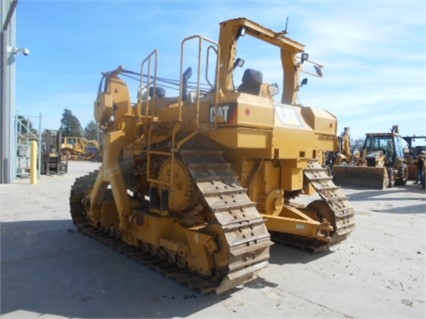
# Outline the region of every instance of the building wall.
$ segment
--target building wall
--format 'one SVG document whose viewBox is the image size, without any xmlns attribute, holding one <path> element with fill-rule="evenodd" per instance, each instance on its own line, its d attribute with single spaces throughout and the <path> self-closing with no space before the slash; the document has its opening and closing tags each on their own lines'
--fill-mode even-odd
<svg viewBox="0 0 426 319">
<path fill-rule="evenodd" d="M 1 49 L 1 77 L 0 86 L 1 90 L 0 109 L 0 124 L 1 129 L 0 142 L 0 183 L 13 183 L 16 175 L 16 166 L 15 161 L 16 155 L 15 144 L 16 140 L 15 135 L 14 119 L 15 113 L 15 55 L 10 52 L 10 48 L 16 47 L 16 15 L 15 13 L 18 0 L 1 0 L 1 29 L 0 33 Z"/>
</svg>

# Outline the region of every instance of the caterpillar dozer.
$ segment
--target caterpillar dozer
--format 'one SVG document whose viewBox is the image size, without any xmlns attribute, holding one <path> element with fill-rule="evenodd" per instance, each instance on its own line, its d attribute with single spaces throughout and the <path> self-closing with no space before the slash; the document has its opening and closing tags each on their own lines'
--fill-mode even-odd
<svg viewBox="0 0 426 319">
<path fill-rule="evenodd" d="M 408 179 L 408 167 L 406 161 L 406 155 L 409 150 L 408 144 L 399 134 L 398 126 L 394 125 L 389 133 L 367 133 L 360 156 L 354 158 L 348 163 L 341 163 L 345 165 L 334 165 L 333 170 L 334 182 L 340 186 L 361 188 L 384 189 L 388 187 L 405 185 Z"/>
<path fill-rule="evenodd" d="M 297 92 L 306 80 L 299 81 L 300 71 L 321 76 L 321 65 L 309 61 L 303 45 L 287 37 L 285 31 L 275 32 L 244 17 L 221 22 L 218 43 L 198 34 L 184 39 L 181 45 L 180 80 L 174 82 L 158 76 L 159 52 L 155 49 L 142 61 L 140 73 L 119 68 L 103 74 L 94 108 L 95 119 L 104 132 L 103 162 L 99 170 L 77 179 L 71 188 L 70 205 L 73 222 L 82 232 L 121 249 L 123 241 L 133 248 L 127 254 L 179 281 L 204 293 L 212 292 L 221 293 L 255 278 L 258 272 L 268 265 L 271 234 L 279 241 L 315 250 L 325 248 L 346 238 L 354 227 L 353 209 L 339 188 L 335 186 L 321 165 L 322 152 L 336 150 L 337 119 L 327 111 L 297 105 Z M 280 102 L 274 100 L 279 85 L 264 83 L 261 71 L 249 68 L 244 71 L 241 85 L 234 85 L 234 74 L 245 62 L 237 54 L 237 45 L 244 37 L 251 37 L 277 48 L 282 66 L 283 91 Z M 129 86 L 123 77 L 138 78 L 137 103 L 130 102 Z M 314 194 L 316 189 L 320 197 L 307 205 L 291 202 L 300 194 Z M 177 94 L 169 97 L 165 91 L 174 84 L 178 86 Z M 309 64 L 313 69 L 311 73 L 302 67 Z M 189 82 L 192 73 L 196 74 L 196 80 Z"/>
<path fill-rule="evenodd" d="M 82 137 L 68 137 L 62 137 L 61 152 L 62 154 L 68 157 L 69 160 L 94 160 L 98 161 L 101 157 L 101 153 L 100 149 L 99 144 L 96 140 L 88 140 Z"/>
</svg>

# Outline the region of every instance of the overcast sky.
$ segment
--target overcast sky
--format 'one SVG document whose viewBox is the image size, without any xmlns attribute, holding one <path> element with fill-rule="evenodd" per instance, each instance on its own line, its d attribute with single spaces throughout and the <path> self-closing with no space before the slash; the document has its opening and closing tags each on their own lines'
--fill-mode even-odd
<svg viewBox="0 0 426 319">
<path fill-rule="evenodd" d="M 115 69 L 119 64 L 130 70 L 139 71 L 141 62 L 154 48 L 159 50 L 159 76 L 179 79 L 180 41 L 189 35 L 200 34 L 217 41 L 220 21 L 245 16 L 275 31 L 283 30 L 288 16 L 288 36 L 305 45 L 311 59 L 324 65 L 323 79 L 310 78 L 308 85 L 303 87 L 299 97 L 303 105 L 327 109 L 339 119 L 339 133 L 347 126 L 351 128 L 353 138 L 362 138 L 366 132 L 389 131 L 392 125 L 398 124 L 403 135 L 426 135 L 426 1 L 294 1 L 276 0 L 262 1 L 240 0 L 188 1 L 158 0 L 152 1 L 52 0 L 48 1 L 20 0 L 16 9 L 17 25 L 17 46 L 30 49 L 30 56 L 17 56 L 16 106 L 18 114 L 25 116 L 42 115 L 43 128 L 58 129 L 64 108 L 70 109 L 79 119 L 84 128 L 93 118 L 93 106 L 102 72 Z M 281 82 L 271 61 L 279 61 L 278 52 L 259 47 L 242 52 L 247 67 L 255 66 L 262 71 L 265 82 Z M 131 95 L 136 100 L 136 91 Z"/>
</svg>

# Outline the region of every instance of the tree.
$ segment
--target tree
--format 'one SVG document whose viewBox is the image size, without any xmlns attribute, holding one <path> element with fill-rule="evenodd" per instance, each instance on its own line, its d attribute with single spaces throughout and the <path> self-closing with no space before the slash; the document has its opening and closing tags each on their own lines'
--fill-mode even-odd
<svg viewBox="0 0 426 319">
<path fill-rule="evenodd" d="M 364 144 L 364 140 L 363 138 L 359 138 L 355 140 L 351 140 L 352 152 L 353 150 L 353 152 L 358 150 L 359 151 L 361 150 Z"/>
<path fill-rule="evenodd" d="M 64 137 L 82 137 L 82 128 L 80 122 L 77 117 L 73 115 L 72 111 L 67 109 L 64 109 L 64 111 L 62 115 L 61 124 L 59 130 Z"/>
<path fill-rule="evenodd" d="M 84 137 L 89 140 L 97 140 L 98 142 L 101 140 L 102 134 L 101 130 L 98 129 L 98 125 L 92 120 L 87 125 L 84 130 Z"/>
</svg>

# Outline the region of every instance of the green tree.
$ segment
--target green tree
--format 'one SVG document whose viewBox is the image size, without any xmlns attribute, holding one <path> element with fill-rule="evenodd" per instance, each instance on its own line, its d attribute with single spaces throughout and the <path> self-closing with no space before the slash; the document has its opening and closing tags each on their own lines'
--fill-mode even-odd
<svg viewBox="0 0 426 319">
<path fill-rule="evenodd" d="M 100 130 L 99 129 L 97 124 L 92 120 L 87 125 L 84 130 L 84 137 L 89 140 L 96 140 L 99 142 L 101 141 L 102 135 L 102 131 Z"/>
<path fill-rule="evenodd" d="M 64 109 L 64 111 L 62 115 L 61 124 L 59 130 L 62 134 L 62 136 L 67 137 L 82 137 L 82 128 L 80 122 L 77 117 L 73 115 L 72 111 L 68 109 Z"/>
<path fill-rule="evenodd" d="M 363 138 L 359 138 L 355 140 L 351 140 L 351 145 L 353 153 L 355 151 L 361 151 L 364 144 L 364 140 Z"/>
</svg>

